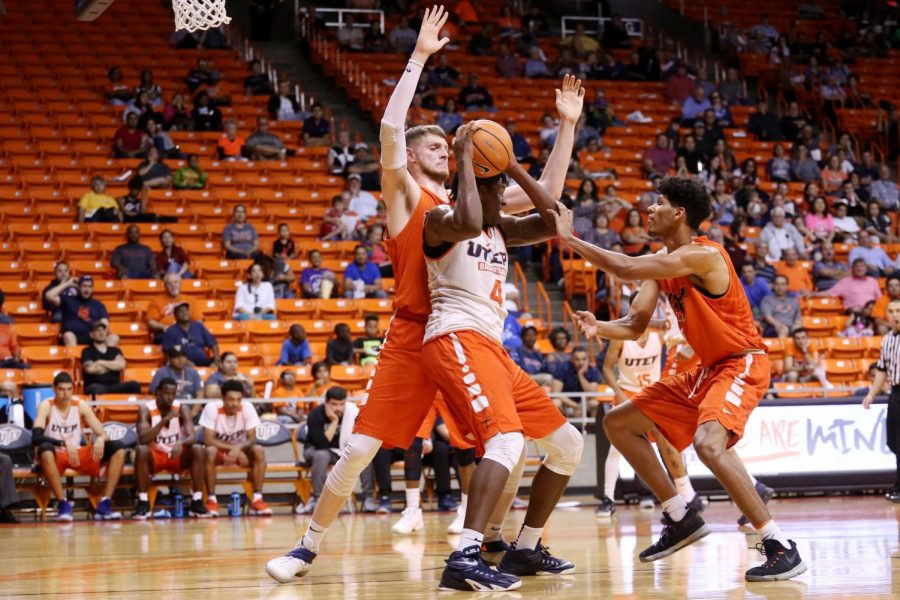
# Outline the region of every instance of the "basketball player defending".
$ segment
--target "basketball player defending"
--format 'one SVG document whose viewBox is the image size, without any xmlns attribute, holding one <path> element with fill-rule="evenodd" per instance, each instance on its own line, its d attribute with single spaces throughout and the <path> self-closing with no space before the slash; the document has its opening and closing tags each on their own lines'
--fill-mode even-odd
<svg viewBox="0 0 900 600">
<path fill-rule="evenodd" d="M 455 421 L 471 434 L 483 456 L 472 477 L 464 526 L 457 549 L 450 555 L 440 581 L 440 589 L 484 591 L 517 589 L 522 582 L 515 576 L 562 573 L 575 567 L 572 563 L 553 557 L 539 541 L 545 524 L 580 461 L 584 439 L 555 406 L 544 390 L 513 362 L 502 345 L 503 324 L 506 317 L 504 285 L 508 272 L 508 247 L 528 245 L 548 240 L 556 233 L 550 224 L 555 201 L 511 158 L 506 173 L 513 177 L 532 199 L 540 214 L 518 217 L 500 214 L 507 178 L 502 174 L 476 181 L 472 163 L 474 124 L 468 123 L 458 130 L 454 145 L 458 168 L 456 206 L 440 206 L 429 212 L 425 225 L 424 242 L 432 310 L 427 322 L 422 357 L 426 371 L 439 388 Z M 489 568 L 481 556 L 483 534 L 510 480 L 517 486 L 525 447 L 525 436 L 536 440 L 546 456 L 532 484 L 529 505 L 520 535 L 500 561 L 499 573 Z"/>
<path fill-rule="evenodd" d="M 693 443 L 699 459 L 709 468 L 757 530 L 763 543 L 758 546 L 767 559 L 763 565 L 749 569 L 744 576 L 749 581 L 767 581 L 793 578 L 807 570 L 795 543 L 780 530 L 755 490 L 741 461 L 729 450 L 741 437 L 748 417 L 768 389 L 770 378 L 768 358 L 753 321 L 751 310 L 738 277 L 724 248 L 704 237 L 695 237 L 700 224 L 710 213 L 709 197 L 701 183 L 682 178 L 667 178 L 659 185 L 660 199 L 648 209 L 648 232 L 662 238 L 667 253 L 635 257 L 606 251 L 574 237 L 571 211 L 560 205 L 556 220 L 559 239 L 606 272 L 626 280 L 643 280 L 642 286 L 626 317 L 610 322 L 599 322 L 591 313 L 581 312 L 576 316 L 585 335 L 611 339 L 636 339 L 644 332 L 662 290 L 674 310 L 685 339 L 699 356 L 700 368 L 656 382 L 613 410 L 603 420 L 607 435 L 663 504 L 665 524 L 660 539 L 639 555 L 643 562 L 661 559 L 711 532 L 702 519 L 678 494 L 645 436 L 655 426 L 680 452 Z"/>
<path fill-rule="evenodd" d="M 291 552 L 267 562 L 266 573 L 283 584 L 307 573 L 327 530 L 346 503 L 362 470 L 369 464 L 380 446 L 408 448 L 432 405 L 437 389 L 424 372 L 421 353 L 426 321 L 431 310 L 422 240 L 426 212 L 450 201 L 444 184 L 449 177 L 449 151 L 445 132 L 438 126 L 415 127 L 404 132 L 406 117 L 425 63 L 450 40 L 438 36 L 449 15 L 441 6 L 426 11 L 414 51 L 386 107 L 381 124 L 382 195 L 387 208 L 387 250 L 394 266 L 397 291 L 394 300 L 394 311 L 376 369 L 369 382 L 351 440 L 329 475 L 306 532 Z M 584 93 L 577 78 L 566 76 L 556 98 L 560 119 L 558 135 L 540 181 L 551 197 L 561 196 L 574 142 L 575 125 L 581 113 Z M 504 195 L 505 210 L 511 214 L 532 208 L 531 200 L 521 188 L 515 187 Z"/>
</svg>

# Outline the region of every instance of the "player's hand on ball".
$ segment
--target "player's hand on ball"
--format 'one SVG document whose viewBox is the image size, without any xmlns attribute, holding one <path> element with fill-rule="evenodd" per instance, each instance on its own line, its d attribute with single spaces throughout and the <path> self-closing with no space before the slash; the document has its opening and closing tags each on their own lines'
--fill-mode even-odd
<svg viewBox="0 0 900 600">
<path fill-rule="evenodd" d="M 561 241 L 566 242 L 574 236 L 573 212 L 569 209 L 561 202 L 557 201 L 557 212 L 550 212 L 555 223 L 557 235 Z"/>
<path fill-rule="evenodd" d="M 445 11 L 443 5 L 439 6 L 435 5 L 431 9 L 427 9 L 423 18 L 415 49 L 413 54 L 424 54 L 426 57 L 439 51 L 450 41 L 448 37 L 440 38 L 438 37 L 449 16 L 449 12 Z"/>
<path fill-rule="evenodd" d="M 465 157 L 470 160 L 473 153 L 473 136 L 478 127 L 473 121 L 464 124 L 457 129 L 453 142 L 453 149 L 458 161 L 461 157 Z"/>
<path fill-rule="evenodd" d="M 585 90 L 581 84 L 581 80 L 570 74 L 566 74 L 563 80 L 560 88 L 556 89 L 556 105 L 560 118 L 574 122 L 578 120 L 582 112 Z"/>
<path fill-rule="evenodd" d="M 586 311 L 577 311 L 574 316 L 584 336 L 590 338 L 595 337 L 598 330 L 598 321 L 593 313 Z"/>
</svg>

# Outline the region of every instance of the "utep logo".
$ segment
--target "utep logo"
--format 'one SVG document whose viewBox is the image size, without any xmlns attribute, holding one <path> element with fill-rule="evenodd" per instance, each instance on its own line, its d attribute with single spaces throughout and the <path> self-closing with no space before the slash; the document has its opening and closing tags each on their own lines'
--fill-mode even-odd
<svg viewBox="0 0 900 600">
<path fill-rule="evenodd" d="M 0 430 L 0 446 L 7 446 L 11 445 L 20 439 L 24 432 L 23 430 L 13 427 L 2 427 Z"/>
<path fill-rule="evenodd" d="M 682 287 L 679 293 L 670 292 L 666 294 L 667 299 L 674 313 L 679 324 L 683 324 L 685 321 L 684 297 L 686 292 L 686 288 Z"/>
<path fill-rule="evenodd" d="M 257 427 L 257 439 L 261 441 L 265 441 L 276 435 L 280 430 L 281 428 L 279 424 L 272 422 L 261 422 Z"/>
<path fill-rule="evenodd" d="M 106 433 L 110 441 L 118 441 L 124 438 L 128 432 L 128 428 L 122 425 L 116 424 L 108 424 L 104 426 L 104 430 Z"/>
<path fill-rule="evenodd" d="M 648 366 L 652 365 L 655 361 L 657 357 L 649 357 L 645 358 L 625 358 L 625 365 L 630 367 L 633 366 Z"/>
<path fill-rule="evenodd" d="M 508 255 L 506 252 L 495 252 L 491 248 L 480 243 L 474 240 L 470 240 L 467 245 L 467 254 L 480 262 L 478 266 L 480 271 L 488 271 L 496 274 L 505 275 L 507 271 Z"/>
</svg>

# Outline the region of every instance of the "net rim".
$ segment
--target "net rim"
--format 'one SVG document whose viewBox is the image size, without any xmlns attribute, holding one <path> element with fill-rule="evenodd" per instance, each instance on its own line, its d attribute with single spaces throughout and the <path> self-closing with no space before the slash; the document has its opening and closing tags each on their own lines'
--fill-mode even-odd
<svg viewBox="0 0 900 600">
<path fill-rule="evenodd" d="M 175 24 L 176 30 L 186 30 L 191 32 L 206 30 L 230 23 L 231 19 L 227 14 L 225 6 L 227 0 L 172 0 L 173 9 L 175 14 Z"/>
</svg>

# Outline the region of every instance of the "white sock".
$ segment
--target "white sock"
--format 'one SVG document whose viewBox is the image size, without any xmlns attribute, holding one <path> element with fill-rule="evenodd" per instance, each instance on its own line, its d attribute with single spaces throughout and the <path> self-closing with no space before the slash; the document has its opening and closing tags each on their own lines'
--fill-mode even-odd
<svg viewBox="0 0 900 600">
<path fill-rule="evenodd" d="M 259 492 L 254 492 L 253 494 L 253 498 L 252 502 L 255 502 L 263 499 L 263 494 Z"/>
<path fill-rule="evenodd" d="M 461 537 L 457 546 L 457 551 L 462 551 L 471 546 L 477 546 L 480 548 L 484 540 L 484 537 L 482 533 L 469 529 L 463 529 L 461 533 Z"/>
<path fill-rule="evenodd" d="M 489 542 L 498 541 L 502 539 L 502 523 L 488 523 L 484 535 L 484 541 Z"/>
<path fill-rule="evenodd" d="M 145 502 L 149 502 L 149 494 L 146 492 L 143 493 L 139 492 L 138 495 L 139 501 Z"/>
<path fill-rule="evenodd" d="M 215 494 L 208 494 L 207 497 L 207 501 L 211 503 L 217 503 L 217 499 Z"/>
<path fill-rule="evenodd" d="M 298 546 L 302 546 L 308 550 L 318 553 L 320 543 L 327 530 L 327 527 L 322 526 L 311 520 L 306 531 L 298 543 Z"/>
<path fill-rule="evenodd" d="M 192 493 L 192 500 L 194 501 L 198 501 L 202 500 L 202 491 L 197 491 Z"/>
<path fill-rule="evenodd" d="M 533 528 L 523 525 L 516 542 L 516 549 L 536 549 L 542 535 L 543 528 Z"/>
<path fill-rule="evenodd" d="M 106 496 L 102 496 L 104 497 L 101 497 L 100 502 L 106 501 L 110 500 L 110 497 Z"/>
<path fill-rule="evenodd" d="M 468 495 L 462 492 L 461 496 L 461 500 L 457 511 L 461 514 L 465 514 L 467 506 Z"/>
<path fill-rule="evenodd" d="M 406 494 L 406 508 L 420 508 L 420 489 L 417 487 L 413 488 L 408 488 L 405 490 Z"/>
<path fill-rule="evenodd" d="M 761 540 L 774 539 L 781 543 L 786 549 L 790 549 L 790 542 L 787 537 L 773 519 L 770 519 L 761 526 L 756 528 L 758 535 Z"/>
<path fill-rule="evenodd" d="M 615 490 L 620 468 L 620 462 L 621 454 L 618 450 L 611 446 L 604 467 L 604 497 L 614 499 Z"/>
<path fill-rule="evenodd" d="M 684 498 L 686 502 L 690 502 L 696 494 L 688 476 L 678 478 L 674 479 L 676 489 L 680 495 Z"/>
<path fill-rule="evenodd" d="M 686 502 L 684 498 L 679 494 L 676 495 L 662 503 L 662 508 L 674 522 L 678 522 L 683 519 L 687 511 Z"/>
</svg>

